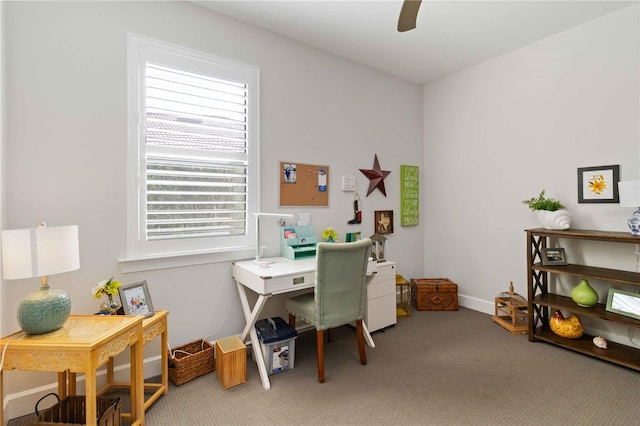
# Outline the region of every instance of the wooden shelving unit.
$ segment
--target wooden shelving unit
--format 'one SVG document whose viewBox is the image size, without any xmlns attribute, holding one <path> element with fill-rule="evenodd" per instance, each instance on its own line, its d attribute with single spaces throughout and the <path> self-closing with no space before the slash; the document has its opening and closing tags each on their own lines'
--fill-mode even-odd
<svg viewBox="0 0 640 426">
<path fill-rule="evenodd" d="M 593 336 L 585 334 L 579 339 L 567 339 L 556 335 L 549 328 L 550 312 L 560 309 L 574 313 L 579 317 L 586 316 L 629 326 L 640 328 L 640 320 L 616 314 L 606 311 L 604 303 L 588 308 L 580 307 L 569 297 L 548 292 L 549 274 L 563 274 L 588 279 L 596 279 L 610 282 L 636 286 L 640 286 L 640 273 L 576 264 L 546 266 L 542 264 L 542 249 L 549 246 L 549 238 L 574 239 L 615 243 L 640 244 L 640 237 L 635 237 L 629 233 L 586 230 L 549 230 L 540 228 L 527 230 L 528 299 L 529 319 L 528 333 L 530 342 L 542 341 L 640 371 L 640 349 L 609 341 L 608 349 L 600 349 L 592 343 Z"/>
</svg>

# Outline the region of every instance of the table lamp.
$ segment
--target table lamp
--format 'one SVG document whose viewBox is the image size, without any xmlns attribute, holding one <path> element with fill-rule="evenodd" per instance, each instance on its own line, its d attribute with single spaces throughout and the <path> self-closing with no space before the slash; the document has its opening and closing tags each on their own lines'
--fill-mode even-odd
<svg viewBox="0 0 640 426">
<path fill-rule="evenodd" d="M 294 216 L 291 214 L 264 213 L 259 212 L 257 213 L 253 213 L 256 219 L 256 257 L 253 263 L 262 266 L 271 264 L 275 262 L 274 260 L 270 259 L 265 259 L 261 258 L 260 251 L 260 216 L 265 216 L 293 217 Z"/>
<path fill-rule="evenodd" d="M 50 289 L 48 283 L 48 275 L 61 273 L 79 269 L 79 256 L 78 229 L 77 225 L 68 226 L 48 227 L 43 222 L 36 228 L 9 230 L 2 231 L 2 256 L 3 278 L 8 280 L 41 277 L 41 286 L 39 291 L 28 295 L 19 304 L 17 314 L 18 323 L 24 332 L 35 335 L 47 333 L 58 329 L 66 322 L 71 310 L 71 301 L 67 293 L 61 290 Z"/>
<path fill-rule="evenodd" d="M 619 196 L 619 200 L 622 207 L 634 207 L 637 209 L 628 220 L 627 223 L 631 231 L 632 235 L 640 236 L 640 181 L 618 181 Z"/>
</svg>

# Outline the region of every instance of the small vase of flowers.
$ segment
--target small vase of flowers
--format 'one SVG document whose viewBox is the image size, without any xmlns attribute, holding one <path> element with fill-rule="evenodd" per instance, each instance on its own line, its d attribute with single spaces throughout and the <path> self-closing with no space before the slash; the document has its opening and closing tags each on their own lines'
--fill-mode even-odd
<svg viewBox="0 0 640 426">
<path fill-rule="evenodd" d="M 119 288 L 122 284 L 118 281 L 114 280 L 114 277 L 109 278 L 111 279 L 100 281 L 97 286 L 92 289 L 93 298 L 99 299 L 106 294 L 108 301 L 101 304 L 100 308 L 100 312 L 105 313 L 116 314 L 118 309 L 120 308 L 120 304 L 114 299 L 114 296 L 119 294 Z"/>
<path fill-rule="evenodd" d="M 326 227 L 322 232 L 322 236 L 325 241 L 331 243 L 338 242 L 336 230 L 332 227 Z"/>
</svg>

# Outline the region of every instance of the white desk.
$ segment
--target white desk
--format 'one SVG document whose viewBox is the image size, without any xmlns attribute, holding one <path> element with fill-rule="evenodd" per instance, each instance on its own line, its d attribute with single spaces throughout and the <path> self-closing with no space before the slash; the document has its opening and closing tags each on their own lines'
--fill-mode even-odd
<svg viewBox="0 0 640 426">
<path fill-rule="evenodd" d="M 295 260 L 280 257 L 272 259 L 276 262 L 264 267 L 253 264 L 253 260 L 233 262 L 232 275 L 236 282 L 243 310 L 246 320 L 246 325 L 240 337 L 244 343 L 249 335 L 250 339 L 264 389 L 270 389 L 270 383 L 258 337 L 254 326 L 267 300 L 274 295 L 311 288 L 315 286 L 315 275 L 316 261 L 315 257 L 306 259 Z M 252 309 L 249 304 L 246 292 L 247 288 L 258 294 L 258 298 Z M 367 273 L 369 282 L 376 272 L 377 266 L 376 261 L 369 261 Z M 373 340 L 363 320 L 365 338 L 369 347 L 375 347 Z"/>
</svg>

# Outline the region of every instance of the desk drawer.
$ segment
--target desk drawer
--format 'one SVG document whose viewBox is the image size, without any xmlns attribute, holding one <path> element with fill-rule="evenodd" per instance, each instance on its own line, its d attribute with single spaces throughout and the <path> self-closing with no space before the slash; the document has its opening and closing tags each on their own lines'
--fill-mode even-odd
<svg viewBox="0 0 640 426">
<path fill-rule="evenodd" d="M 376 278 L 368 285 L 367 290 L 368 299 L 372 299 L 383 296 L 390 295 L 395 295 L 396 290 L 395 285 L 395 280 L 390 280 L 380 281 Z"/>
<path fill-rule="evenodd" d="M 387 262 L 382 262 L 377 264 L 377 271 L 376 276 L 373 281 L 378 281 L 395 280 L 395 272 L 396 274 L 395 262 L 385 261 Z"/>
<path fill-rule="evenodd" d="M 315 271 L 312 271 L 303 273 L 281 277 L 278 277 L 265 279 L 265 288 L 264 293 L 267 294 L 271 293 L 275 294 L 280 292 L 284 292 L 312 287 L 314 286 L 315 276 Z"/>
<path fill-rule="evenodd" d="M 377 273 L 367 287 L 368 299 L 372 299 L 383 296 L 393 294 L 394 296 L 396 291 L 395 286 L 395 262 L 383 262 L 378 264 Z"/>
<path fill-rule="evenodd" d="M 273 269 L 267 268 L 258 271 L 259 275 L 244 268 L 233 267 L 233 277 L 238 281 L 248 288 L 259 294 L 275 294 L 288 291 L 313 287 L 315 279 L 315 271 L 312 270 L 293 274 L 278 275 L 277 272 L 271 275 Z"/>
</svg>

